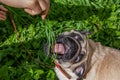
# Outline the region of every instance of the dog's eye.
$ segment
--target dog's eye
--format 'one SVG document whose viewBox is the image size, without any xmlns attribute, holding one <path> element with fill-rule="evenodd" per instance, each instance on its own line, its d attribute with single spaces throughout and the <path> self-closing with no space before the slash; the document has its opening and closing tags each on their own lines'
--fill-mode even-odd
<svg viewBox="0 0 120 80">
<path fill-rule="evenodd" d="M 82 51 L 76 58 L 74 61 L 76 63 L 82 60 L 85 55 L 85 52 Z"/>
<path fill-rule="evenodd" d="M 80 61 L 80 57 L 78 56 L 75 60 L 74 62 L 76 63 Z"/>
</svg>

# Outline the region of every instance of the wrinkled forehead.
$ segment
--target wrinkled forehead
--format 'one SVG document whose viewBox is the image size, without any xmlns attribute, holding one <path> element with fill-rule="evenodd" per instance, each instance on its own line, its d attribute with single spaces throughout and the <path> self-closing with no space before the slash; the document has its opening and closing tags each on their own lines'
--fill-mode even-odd
<svg viewBox="0 0 120 80">
<path fill-rule="evenodd" d="M 79 39 L 84 41 L 85 37 L 86 36 L 82 34 L 78 31 L 72 30 L 71 31 L 62 33 L 63 36 L 67 36 L 72 37 L 76 39 Z"/>
</svg>

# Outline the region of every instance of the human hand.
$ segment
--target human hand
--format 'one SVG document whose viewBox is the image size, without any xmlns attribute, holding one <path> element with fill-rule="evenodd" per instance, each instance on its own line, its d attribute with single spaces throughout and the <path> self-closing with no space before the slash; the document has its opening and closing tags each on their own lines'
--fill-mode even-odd
<svg viewBox="0 0 120 80">
<path fill-rule="evenodd" d="M 48 13 L 50 7 L 50 3 L 49 0 L 0 0 L 0 2 L 1 2 L 9 6 L 19 8 L 23 8 L 25 11 L 26 12 L 30 14 L 31 15 L 36 15 L 41 14 L 42 19 L 45 19 Z"/>
<path fill-rule="evenodd" d="M 29 14 L 31 14 L 31 15 L 37 15 L 37 14 L 41 14 L 42 19 L 45 19 L 48 13 L 50 7 L 50 3 L 49 0 L 37 0 L 36 2 L 32 2 L 33 0 L 31 0 L 31 4 L 29 4 L 28 6 L 26 6 L 26 8 L 24 8 L 25 12 L 29 13 Z M 35 1 L 35 0 L 34 1 Z"/>
<path fill-rule="evenodd" d="M 6 12 L 8 11 L 4 6 L 0 5 L 0 20 L 6 20 Z"/>
</svg>

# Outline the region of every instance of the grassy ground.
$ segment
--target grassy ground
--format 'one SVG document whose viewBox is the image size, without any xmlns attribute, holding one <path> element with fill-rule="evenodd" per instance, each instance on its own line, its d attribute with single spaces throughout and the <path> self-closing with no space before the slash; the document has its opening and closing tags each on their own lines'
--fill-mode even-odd
<svg viewBox="0 0 120 80">
<path fill-rule="evenodd" d="M 17 32 L 18 36 L 16 38 L 16 33 L 15 33 L 9 17 L 9 15 L 8 14 L 8 19 L 5 21 L 0 21 L 0 80 L 54 80 L 56 79 L 52 66 L 54 65 L 53 63 L 53 59 L 49 59 L 44 53 L 43 48 L 45 43 L 52 43 L 54 40 L 56 35 L 63 32 L 64 31 L 69 31 L 73 29 L 77 30 L 81 30 L 92 31 L 93 33 L 87 37 L 100 42 L 104 45 L 119 49 L 120 49 L 120 1 L 118 0 L 51 0 L 51 8 L 48 16 L 46 20 L 45 21 L 41 20 L 40 16 L 35 16 L 33 17 L 27 14 L 22 10 L 20 9 L 16 9 L 6 6 L 9 10 L 12 15 L 13 18 L 17 27 Z"/>
</svg>

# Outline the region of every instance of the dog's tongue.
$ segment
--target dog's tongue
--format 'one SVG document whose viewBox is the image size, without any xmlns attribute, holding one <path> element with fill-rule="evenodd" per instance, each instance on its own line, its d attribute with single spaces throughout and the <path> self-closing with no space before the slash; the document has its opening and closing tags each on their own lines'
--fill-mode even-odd
<svg viewBox="0 0 120 80">
<path fill-rule="evenodd" d="M 56 44 L 55 44 L 54 48 L 54 52 L 60 54 L 64 54 L 65 52 L 65 48 L 63 44 L 58 43 Z"/>
</svg>

